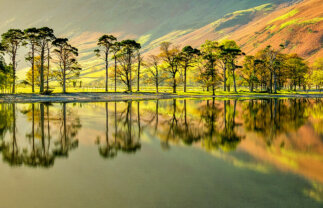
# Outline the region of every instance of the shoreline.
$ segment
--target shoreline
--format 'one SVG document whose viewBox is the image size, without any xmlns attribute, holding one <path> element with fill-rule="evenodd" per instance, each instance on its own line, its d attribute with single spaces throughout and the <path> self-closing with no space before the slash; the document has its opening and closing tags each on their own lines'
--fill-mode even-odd
<svg viewBox="0 0 323 208">
<path fill-rule="evenodd" d="M 315 94 L 307 94 L 303 93 L 297 94 L 250 94 L 242 94 L 214 95 L 216 96 L 209 95 L 193 94 L 195 93 L 181 95 L 169 93 L 158 93 L 160 94 L 145 92 L 123 93 L 114 93 L 89 92 L 91 93 L 83 92 L 79 93 L 68 93 L 64 94 L 60 93 L 55 93 L 51 95 L 27 94 L 0 94 L 0 103 L 39 103 L 46 102 L 57 103 L 64 102 L 68 103 L 85 102 L 103 102 L 116 101 L 139 100 L 176 99 L 175 98 L 181 99 L 190 98 L 194 99 L 205 98 L 226 99 L 250 99 L 283 98 L 323 98 L 323 93 Z"/>
</svg>

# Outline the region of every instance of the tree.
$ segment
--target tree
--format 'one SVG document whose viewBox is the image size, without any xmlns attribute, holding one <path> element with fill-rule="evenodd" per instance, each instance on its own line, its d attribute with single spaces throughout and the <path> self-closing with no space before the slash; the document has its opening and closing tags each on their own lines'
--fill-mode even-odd
<svg viewBox="0 0 323 208">
<path fill-rule="evenodd" d="M 115 93 L 117 90 L 117 55 L 121 49 L 121 43 L 119 42 L 113 42 L 115 43 L 111 46 L 111 50 L 113 54 L 114 62 L 114 81 L 115 83 L 114 82 Z"/>
<path fill-rule="evenodd" d="M 261 61 L 256 59 L 254 56 L 245 56 L 245 57 L 242 70 L 242 78 L 248 83 L 250 92 L 253 92 L 255 84 L 256 83 L 258 82 L 257 73 L 257 65 L 261 63 Z"/>
<path fill-rule="evenodd" d="M 261 87 L 261 90 L 264 90 L 269 91 L 268 87 L 269 85 L 271 74 L 270 76 L 269 64 L 267 60 L 267 56 L 263 49 L 261 50 L 256 53 L 255 58 L 258 60 L 260 60 L 259 64 L 257 66 L 257 73 L 256 75 Z"/>
<path fill-rule="evenodd" d="M 228 61 L 227 62 L 232 74 L 233 78 L 234 86 L 234 90 L 236 94 L 237 92 L 236 81 L 235 70 L 243 67 L 236 65 L 237 59 L 240 55 L 241 56 L 245 54 L 240 50 L 240 47 L 235 43 L 237 42 L 230 40 L 228 40 L 223 43 L 223 47 L 221 47 L 222 53 L 221 51 L 221 56 L 222 56 L 228 59 Z"/>
<path fill-rule="evenodd" d="M 40 93 L 44 93 L 44 68 L 46 47 L 47 47 L 49 42 L 52 42 L 55 38 L 53 29 L 47 27 L 43 27 L 43 28 L 38 29 L 38 35 L 37 42 L 38 50 L 40 54 L 41 65 L 40 70 Z"/>
<path fill-rule="evenodd" d="M 53 73 L 50 73 L 50 60 L 52 59 L 51 54 L 51 50 L 53 46 L 51 42 L 47 42 L 47 47 L 46 45 L 47 53 L 47 67 L 46 80 L 47 84 L 46 82 L 46 89 L 48 93 L 49 91 L 49 81 L 50 75 Z"/>
<path fill-rule="evenodd" d="M 204 77 L 211 77 L 209 78 L 211 79 L 207 78 L 207 80 L 210 80 L 208 85 L 208 86 L 212 86 L 212 90 L 213 96 L 215 95 L 216 77 L 217 75 L 215 69 L 216 63 L 218 56 L 219 47 L 218 42 L 214 41 L 209 41 L 207 40 L 201 47 L 202 55 L 203 59 L 207 62 L 203 65 L 205 65 L 205 70 L 203 74 Z"/>
<path fill-rule="evenodd" d="M 29 29 L 25 29 L 24 32 L 26 40 L 29 42 L 30 47 L 30 51 L 26 59 L 30 61 L 31 63 L 32 76 L 31 79 L 32 90 L 33 94 L 35 91 L 35 67 L 34 69 L 35 61 L 35 52 L 38 36 L 38 29 L 34 28 L 27 28 Z"/>
<path fill-rule="evenodd" d="M 291 88 L 293 85 L 294 89 L 295 91 L 296 89 L 297 84 L 299 87 L 300 88 L 305 79 L 304 80 L 305 75 L 308 71 L 308 67 L 304 60 L 296 54 L 293 54 L 288 56 L 286 61 L 286 65 L 289 71 L 290 84 Z"/>
<path fill-rule="evenodd" d="M 148 80 L 147 80 L 149 84 L 151 83 L 155 85 L 156 89 L 156 93 L 158 93 L 160 84 L 165 80 L 165 76 L 163 72 L 162 74 L 160 71 L 161 65 L 160 67 L 161 58 L 158 56 L 154 55 L 150 55 L 147 60 L 145 64 L 147 66 L 148 70 L 148 73 L 152 76 L 149 76 Z"/>
<path fill-rule="evenodd" d="M 13 95 L 15 93 L 16 75 L 17 62 L 16 57 L 17 59 L 17 54 L 18 48 L 22 45 L 23 45 L 24 38 L 24 34 L 21 30 L 17 29 L 11 29 L 6 32 L 7 33 L 2 34 L 2 39 L 1 44 L 4 51 L 9 55 L 11 59 L 12 71 L 12 77 L 13 81 L 12 86 L 12 91 Z"/>
<path fill-rule="evenodd" d="M 32 68 L 27 72 L 26 77 L 25 83 L 31 86 L 34 79 L 34 85 L 40 87 L 41 83 L 40 76 L 41 63 L 41 59 L 40 56 L 38 56 L 34 58 L 34 74 Z M 48 74 L 49 72 L 46 65 L 45 67 L 44 65 L 45 73 L 44 75 L 47 77 L 52 77 L 53 75 L 52 73 Z"/>
<path fill-rule="evenodd" d="M 311 78 L 312 81 L 316 88 L 317 89 L 321 89 L 321 88 L 323 85 L 323 58 L 318 58 L 314 63 L 312 67 L 313 68 L 313 72 Z"/>
<path fill-rule="evenodd" d="M 63 93 L 66 93 L 66 81 L 73 78 L 78 77 L 81 69 L 78 64 L 76 58 L 78 55 L 78 49 L 72 46 L 68 43 L 68 39 L 64 38 L 58 38 L 53 41 L 53 46 L 55 46 L 54 53 L 56 55 L 59 68 L 59 69 L 56 73 L 56 77 L 60 83 L 63 89 Z"/>
<path fill-rule="evenodd" d="M 277 58 L 280 52 L 280 51 L 272 49 L 272 48 L 269 44 L 264 51 L 267 56 L 267 58 L 269 69 L 271 73 L 270 78 L 270 91 L 272 94 L 272 82 L 274 81 L 274 92 L 276 95 L 277 91 L 277 67 L 274 66 L 277 66 Z M 282 45 L 280 45 L 280 48 L 282 49 L 285 47 Z M 272 80 L 273 78 L 273 81 Z"/>
<path fill-rule="evenodd" d="M 182 64 L 184 71 L 184 92 L 187 92 L 187 70 L 190 69 L 188 68 L 193 66 L 191 65 L 194 61 L 194 58 L 199 55 L 200 55 L 200 50 L 191 47 L 191 46 L 188 46 L 184 47 L 179 55 L 180 56 L 180 60 Z"/>
<path fill-rule="evenodd" d="M 11 77 L 12 71 L 12 67 L 7 65 L 4 58 L 1 55 L 1 45 L 0 48 L 0 88 L 3 90 L 7 89 L 10 84 L 12 80 Z"/>
<path fill-rule="evenodd" d="M 132 64 L 134 56 L 135 51 L 139 50 L 141 47 L 140 43 L 138 43 L 134 40 L 124 40 L 121 42 L 121 46 L 122 48 L 119 55 L 120 59 L 123 60 L 124 66 L 122 67 L 124 72 L 124 76 L 128 89 L 129 92 L 132 92 L 132 79 L 133 81 L 132 74 Z"/>
<path fill-rule="evenodd" d="M 163 42 L 160 44 L 160 48 L 161 52 L 159 56 L 163 59 L 162 60 L 167 64 L 167 67 L 165 69 L 171 76 L 173 84 L 172 89 L 173 87 L 173 93 L 176 93 L 177 84 L 176 79 L 176 75 L 177 75 L 179 71 L 178 67 L 179 61 L 179 51 L 177 47 L 174 47 L 170 48 L 171 44 L 170 42 Z"/>
<path fill-rule="evenodd" d="M 97 45 L 98 45 L 99 49 L 96 49 L 95 52 L 98 55 L 96 56 L 100 56 L 101 51 L 104 55 L 105 66 L 106 74 L 105 87 L 105 91 L 108 92 L 108 77 L 109 59 L 109 55 L 111 47 L 112 47 L 117 40 L 117 38 L 112 35 L 103 35 L 103 36 L 99 38 Z"/>
<path fill-rule="evenodd" d="M 140 72 L 141 66 L 143 59 L 142 55 L 141 54 L 139 48 L 137 51 L 137 62 L 138 66 L 137 71 L 137 90 L 139 93 L 140 89 L 140 74 L 141 76 Z"/>
</svg>

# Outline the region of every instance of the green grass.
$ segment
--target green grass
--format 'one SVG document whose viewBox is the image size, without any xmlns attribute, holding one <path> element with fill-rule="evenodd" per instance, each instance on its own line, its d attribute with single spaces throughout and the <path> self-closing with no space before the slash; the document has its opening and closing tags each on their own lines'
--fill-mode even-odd
<svg viewBox="0 0 323 208">
<path fill-rule="evenodd" d="M 298 24 L 303 26 L 313 24 L 315 24 L 321 21 L 323 21 L 323 17 L 316 17 L 318 18 L 314 18 L 312 19 L 299 22 Z"/>
<path fill-rule="evenodd" d="M 304 26 L 319 23 L 317 22 L 323 21 L 323 17 L 317 17 L 319 18 L 315 18 L 307 20 L 299 21 L 303 18 L 299 18 L 291 20 L 282 24 L 281 24 L 280 28 L 281 30 L 288 26 L 293 25 Z"/>
<path fill-rule="evenodd" d="M 277 95 L 291 95 L 306 94 L 310 95 L 323 94 L 319 92 L 302 92 L 286 90 L 281 90 L 276 94 L 265 93 L 255 92 L 250 92 L 246 89 L 238 89 L 238 93 L 232 92 L 227 92 L 220 90 L 216 90 L 215 93 L 216 96 L 237 96 L 235 95 L 251 96 L 249 97 L 262 95 L 266 96 Z M 212 96 L 212 91 L 207 92 L 202 90 L 204 89 L 198 87 L 196 88 L 188 88 L 187 93 L 183 92 L 183 87 L 178 87 L 176 95 L 183 96 Z M 94 92 L 92 93 L 101 92 L 105 92 L 105 88 L 97 88 L 83 87 L 81 88 L 67 87 L 67 92 L 71 93 L 86 92 Z M 17 93 L 27 94 L 31 94 L 31 87 L 18 86 L 16 89 Z M 155 87 L 149 87 L 145 86 L 140 88 L 140 92 L 147 93 L 155 93 Z M 172 88 L 164 86 L 159 88 L 159 93 L 168 93 L 172 94 Z M 62 93 L 62 88 L 57 86 L 49 89 L 53 90 L 53 93 Z M 125 92 L 127 88 L 123 87 L 118 87 L 117 92 Z M 109 92 L 114 92 L 113 86 L 109 87 Z M 133 92 L 136 92 L 137 87 L 133 86 Z M 38 93 L 39 91 L 39 87 L 34 90 Z"/>
<path fill-rule="evenodd" d="M 298 19 L 294 19 L 286 22 L 282 24 L 281 24 L 280 28 L 281 30 L 288 26 L 297 24 L 300 19 L 299 17 Z"/>
<path fill-rule="evenodd" d="M 280 16 L 269 22 L 269 24 L 280 20 L 284 20 L 290 17 L 292 17 L 296 15 L 299 11 L 296 9 L 295 9 L 291 11 L 281 16 Z"/>
<path fill-rule="evenodd" d="M 266 28 L 266 30 L 270 30 L 273 31 L 276 27 L 276 25 L 268 25 Z"/>
</svg>

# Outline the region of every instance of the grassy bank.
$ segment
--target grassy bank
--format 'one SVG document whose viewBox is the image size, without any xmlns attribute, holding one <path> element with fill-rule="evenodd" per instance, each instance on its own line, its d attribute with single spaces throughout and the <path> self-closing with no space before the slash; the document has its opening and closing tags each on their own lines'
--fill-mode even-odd
<svg viewBox="0 0 323 208">
<path fill-rule="evenodd" d="M 214 96 L 209 92 L 190 92 L 186 93 L 180 92 L 175 94 L 173 93 L 165 93 L 143 92 L 126 93 L 124 92 L 111 93 L 97 92 L 72 92 L 64 94 L 60 93 L 54 93 L 50 95 L 43 95 L 27 93 L 13 94 L 0 94 L 0 102 L 16 102 L 20 103 L 41 102 L 100 102 L 115 101 L 138 100 L 168 99 L 179 98 L 210 98 L 214 97 L 218 99 L 246 99 L 253 98 L 257 99 L 264 98 L 323 98 L 323 93 L 315 92 L 307 93 L 285 92 L 281 92 L 277 94 L 261 93 L 255 93 L 241 92 L 237 93 L 229 92 L 216 92 L 216 95 Z"/>
</svg>

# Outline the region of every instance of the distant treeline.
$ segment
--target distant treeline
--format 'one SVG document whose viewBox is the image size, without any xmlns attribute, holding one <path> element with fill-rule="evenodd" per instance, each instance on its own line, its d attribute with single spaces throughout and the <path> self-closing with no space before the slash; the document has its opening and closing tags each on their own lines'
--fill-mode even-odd
<svg viewBox="0 0 323 208">
<path fill-rule="evenodd" d="M 320 89 L 323 84 L 323 58 L 318 58 L 310 68 L 307 62 L 296 54 L 283 54 L 284 45 L 280 45 L 278 50 L 269 46 L 259 51 L 253 56 L 244 53 L 234 40 L 225 40 L 221 42 L 213 41 L 206 41 L 199 49 L 188 46 L 180 48 L 169 42 L 161 42 L 159 54 L 142 56 L 141 44 L 133 40 L 123 40 L 119 42 L 113 35 L 104 35 L 98 39 L 98 48 L 93 52 L 99 57 L 103 59 L 105 70 L 105 92 L 109 91 L 109 77 L 113 77 L 114 91 L 117 91 L 117 83 L 121 83 L 126 87 L 128 92 L 132 92 L 134 84 L 138 92 L 142 84 L 154 87 L 158 93 L 160 86 L 171 86 L 175 94 L 179 85 L 184 86 L 184 92 L 187 92 L 188 83 L 192 86 L 198 86 L 207 91 L 212 91 L 214 95 L 217 88 L 221 88 L 225 91 L 231 91 L 238 92 L 238 87 L 249 87 L 250 92 L 257 91 L 275 93 L 279 90 L 284 89 L 294 90 L 298 89 L 307 90 L 313 88 Z M 31 67 L 21 84 L 32 86 L 32 92 L 36 92 L 34 88 L 39 87 L 39 94 L 51 93 L 50 82 L 58 82 L 62 88 L 62 92 L 66 93 L 66 84 L 72 82 L 75 87 L 82 69 L 77 60 L 78 54 L 78 49 L 70 45 L 67 38 L 56 38 L 53 29 L 46 27 L 41 28 L 30 28 L 23 31 L 18 29 L 11 29 L 2 35 L 0 46 L 0 86 L 2 90 L 11 89 L 11 93 L 15 93 L 16 83 L 17 56 L 19 47 L 29 47 L 29 52 L 25 55 L 25 60 L 30 63 Z M 10 59 L 10 64 L 5 63 L 4 54 Z M 114 62 L 110 68 L 110 61 Z"/>
</svg>

